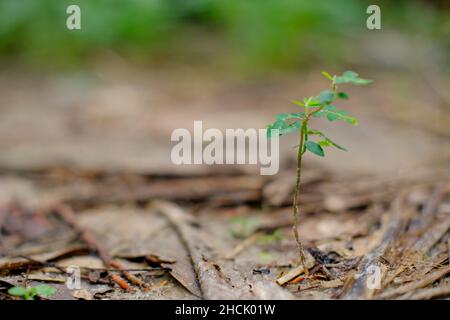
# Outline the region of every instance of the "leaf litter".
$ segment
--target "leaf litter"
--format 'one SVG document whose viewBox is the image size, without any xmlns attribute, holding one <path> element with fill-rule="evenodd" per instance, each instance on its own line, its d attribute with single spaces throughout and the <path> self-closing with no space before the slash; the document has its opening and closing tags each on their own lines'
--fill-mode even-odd
<svg viewBox="0 0 450 320">
<path fill-rule="evenodd" d="M 95 174 L 71 171 L 78 181 L 41 173 L 33 176 L 33 183 L 28 189 L 34 200 L 20 203 L 13 197 L 3 200 L 1 207 L 0 280 L 10 285 L 45 283 L 57 286 L 59 294 L 50 298 L 77 299 L 330 299 L 427 299 L 448 297 L 449 264 L 448 250 L 450 220 L 446 208 L 450 202 L 449 172 L 429 172 L 426 179 L 420 174 L 394 183 L 387 179 L 365 175 L 348 179 L 313 169 L 305 172 L 305 184 L 301 200 L 302 218 L 299 231 L 308 251 L 308 276 L 297 265 L 294 243 L 290 236 L 290 205 L 293 189 L 292 178 L 286 174 L 275 177 L 258 177 L 242 172 L 202 176 L 176 175 L 170 178 L 148 175 L 131 175 L 103 172 Z M 80 266 L 82 289 L 70 290 L 63 283 L 67 276 L 66 268 L 72 265 Z M 380 269 L 380 286 L 372 289 L 367 286 L 374 265 Z M 88 195 L 80 195 L 80 180 L 83 185 L 93 184 Z M 1 299 L 10 299 L 6 293 L 8 286 L 0 286 Z M 53 185 L 64 186 L 65 193 L 55 192 Z M 5 185 L 15 180 L 9 176 Z M 279 193 L 277 185 L 284 185 Z M 122 186 L 125 178 L 128 187 Z M 240 191 L 241 197 L 234 197 Z"/>
</svg>

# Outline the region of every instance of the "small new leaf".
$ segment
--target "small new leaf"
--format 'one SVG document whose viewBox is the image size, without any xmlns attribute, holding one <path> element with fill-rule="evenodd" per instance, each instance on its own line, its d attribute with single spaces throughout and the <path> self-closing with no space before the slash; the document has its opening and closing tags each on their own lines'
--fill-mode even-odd
<svg viewBox="0 0 450 320">
<path fill-rule="evenodd" d="M 305 144 L 306 149 L 311 152 L 319 156 L 324 157 L 324 151 L 322 147 L 317 143 L 312 141 L 307 141 Z"/>
<path fill-rule="evenodd" d="M 360 78 L 358 74 L 356 72 L 350 71 L 346 71 L 341 75 L 343 76 L 336 76 L 334 80 L 335 85 L 336 84 L 349 83 L 357 85 L 366 85 L 372 83 L 373 81 L 371 80 Z"/>
<path fill-rule="evenodd" d="M 319 144 L 320 146 L 325 147 L 332 146 L 343 151 L 347 151 L 347 149 L 340 145 L 336 143 L 329 138 L 322 132 L 318 130 L 313 129 L 309 129 L 308 132 L 309 135 L 317 135 L 325 139 L 319 142 Z"/>
<path fill-rule="evenodd" d="M 323 111 L 326 115 L 328 120 L 330 121 L 334 121 L 339 120 L 344 121 L 353 125 L 357 125 L 358 123 L 357 119 L 353 117 L 349 116 L 348 117 L 348 112 L 343 110 L 323 110 Z"/>
<path fill-rule="evenodd" d="M 323 147 L 327 147 L 332 146 L 338 149 L 343 151 L 347 151 L 347 149 L 342 146 L 339 145 L 334 142 L 330 139 L 328 138 L 324 138 L 326 139 L 321 141 L 320 140 L 319 145 Z"/>
<path fill-rule="evenodd" d="M 293 123 L 292 124 L 287 126 L 286 128 L 280 129 L 279 135 L 284 135 L 292 133 L 300 130 L 301 128 L 301 123 L 298 121 Z"/>
<path fill-rule="evenodd" d="M 275 118 L 278 121 L 284 121 L 288 119 L 299 119 L 304 117 L 305 115 L 304 111 L 299 113 L 284 113 L 276 115 Z"/>
<path fill-rule="evenodd" d="M 336 107 L 332 105 L 328 105 L 326 106 L 321 110 L 313 114 L 313 117 L 321 117 L 327 113 L 324 112 L 328 111 L 332 111 L 336 110 Z"/>
<path fill-rule="evenodd" d="M 345 151 L 349 151 L 346 148 L 340 145 L 339 145 L 327 138 L 327 139 L 331 144 L 331 145 L 340 150 Z"/>
<path fill-rule="evenodd" d="M 33 288 L 38 296 L 46 297 L 50 297 L 54 295 L 56 293 L 56 289 L 49 285 L 44 284 L 34 287 Z"/>
<path fill-rule="evenodd" d="M 292 133 L 300 130 L 301 126 L 300 120 L 288 125 L 284 120 L 278 120 L 274 122 L 274 123 L 267 126 L 267 136 L 270 140 L 272 137 L 275 132 L 276 131 L 272 132 L 272 130 L 278 130 L 278 135 L 284 135 Z"/>
<path fill-rule="evenodd" d="M 27 293 L 27 289 L 23 287 L 13 287 L 8 290 L 8 294 L 13 296 L 24 297 Z"/>
<path fill-rule="evenodd" d="M 308 102 L 307 106 L 312 107 L 322 106 L 321 105 L 321 104 L 318 100 L 311 98 Z"/>
<path fill-rule="evenodd" d="M 347 116 L 348 114 L 348 112 L 343 110 L 335 110 L 337 111 L 329 110 L 324 110 L 327 111 L 327 119 L 330 121 L 334 121 L 340 119 L 342 119 L 343 116 Z"/>
<path fill-rule="evenodd" d="M 335 93 L 333 91 L 329 90 L 325 90 L 321 92 L 318 97 L 317 100 L 321 105 L 324 105 L 329 104 L 334 101 L 335 97 Z"/>
<path fill-rule="evenodd" d="M 348 78 L 358 78 L 359 74 L 353 71 L 347 70 L 349 71 L 344 71 L 342 76 Z"/>
<path fill-rule="evenodd" d="M 344 99 L 349 99 L 349 95 L 347 93 L 343 92 L 340 92 L 337 94 L 339 98 Z"/>
<path fill-rule="evenodd" d="M 291 104 L 292 103 L 299 106 L 304 107 L 305 105 L 303 102 L 295 100 L 291 100 Z"/>
<path fill-rule="evenodd" d="M 323 75 L 328 79 L 331 81 L 335 80 L 333 78 L 328 72 L 324 71 L 323 70 L 322 75 Z"/>
<path fill-rule="evenodd" d="M 266 134 L 268 139 L 271 139 L 275 133 L 276 136 L 277 135 L 279 135 L 279 130 L 274 128 L 273 129 L 273 125 L 268 125 L 266 129 Z"/>
<path fill-rule="evenodd" d="M 283 114 L 279 114 L 275 115 L 275 120 L 278 121 L 278 120 L 283 121 L 287 119 L 288 114 L 286 113 L 281 113 Z"/>
</svg>

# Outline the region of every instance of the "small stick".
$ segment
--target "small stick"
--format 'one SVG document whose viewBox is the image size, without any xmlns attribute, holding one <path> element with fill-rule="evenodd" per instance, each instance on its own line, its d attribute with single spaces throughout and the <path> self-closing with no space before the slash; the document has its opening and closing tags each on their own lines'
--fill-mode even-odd
<svg viewBox="0 0 450 320">
<path fill-rule="evenodd" d="M 407 293 L 413 290 L 417 289 L 422 288 L 432 283 L 441 278 L 450 272 L 450 267 L 446 267 L 438 270 L 425 276 L 421 279 L 417 281 L 409 283 L 398 288 L 387 291 L 376 297 L 382 299 L 389 299 L 396 296 Z"/>
<path fill-rule="evenodd" d="M 302 264 L 300 264 L 300 265 L 293 269 L 292 269 L 288 272 L 276 280 L 279 285 L 283 285 L 295 278 L 301 274 L 304 273 L 306 274 L 306 270 Z M 308 269 L 312 268 L 315 264 L 315 260 L 310 254 L 306 256 L 305 266 Z"/>
<path fill-rule="evenodd" d="M 151 287 L 146 283 L 134 275 L 128 272 L 123 270 L 122 273 L 126 279 L 130 281 L 132 283 L 144 289 L 144 291 L 147 291 L 151 289 Z M 124 269 L 124 266 L 120 263 L 116 261 L 111 261 L 110 266 L 117 269 Z"/>
<path fill-rule="evenodd" d="M 125 269 L 119 262 L 113 260 L 106 249 L 102 244 L 98 243 L 94 237 L 89 231 L 84 229 L 79 225 L 71 208 L 67 206 L 63 205 L 57 205 L 55 210 L 71 227 L 79 233 L 82 240 L 93 250 L 97 252 L 100 258 L 107 267 L 111 267 L 117 269 Z M 150 289 L 150 287 L 140 279 L 126 271 L 122 271 L 123 276 L 132 283 L 141 287 L 146 291 Z M 111 279 L 118 284 L 123 288 L 123 283 L 119 283 L 120 280 L 124 282 L 124 280 L 117 275 L 112 275 Z"/>
<path fill-rule="evenodd" d="M 80 226 L 76 220 L 75 215 L 73 211 L 70 207 L 63 205 L 57 205 L 55 208 L 55 212 L 75 230 L 79 234 L 81 239 L 85 242 L 90 249 L 97 252 L 100 258 L 106 266 L 110 266 L 112 259 L 106 249 L 103 245 L 97 242 L 97 241 L 91 233 Z"/>
<path fill-rule="evenodd" d="M 450 285 L 446 285 L 444 286 L 432 288 L 427 288 L 421 289 L 412 294 L 407 294 L 404 296 L 400 297 L 400 299 L 417 300 L 426 300 L 438 297 L 442 297 L 450 295 Z"/>
<path fill-rule="evenodd" d="M 116 274 L 112 274 L 110 277 L 112 281 L 116 283 L 123 289 L 129 292 L 134 292 L 134 289 L 129 286 L 125 280 L 118 275 Z"/>
</svg>

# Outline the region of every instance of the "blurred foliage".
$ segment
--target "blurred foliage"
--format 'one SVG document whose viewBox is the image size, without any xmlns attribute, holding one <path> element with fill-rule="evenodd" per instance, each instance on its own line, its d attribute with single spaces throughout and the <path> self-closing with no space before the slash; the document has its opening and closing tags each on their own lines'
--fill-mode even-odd
<svg viewBox="0 0 450 320">
<path fill-rule="evenodd" d="M 307 0 L 162 0 L 78 0 L 74 1 L 58 0 L 0 0 L 0 56 L 33 64 L 48 66 L 80 66 L 99 54 L 111 51 L 133 61 L 156 64 L 178 62 L 194 64 L 217 63 L 251 70 L 260 69 L 286 69 L 313 64 L 317 62 L 338 63 L 354 48 L 352 44 L 367 31 L 365 26 L 367 1 L 349 0 L 344 1 L 328 0 L 315 1 Z M 449 38 L 449 12 L 419 1 L 383 1 L 382 19 L 383 29 L 392 27 L 409 32 L 419 32 L 431 37 Z M 82 31 L 70 31 L 66 29 L 66 7 L 71 4 L 78 4 L 81 8 Z"/>
</svg>

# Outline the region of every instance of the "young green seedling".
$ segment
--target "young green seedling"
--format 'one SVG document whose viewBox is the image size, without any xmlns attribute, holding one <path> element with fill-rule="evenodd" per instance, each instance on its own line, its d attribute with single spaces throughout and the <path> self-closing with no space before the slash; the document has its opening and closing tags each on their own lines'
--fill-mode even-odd
<svg viewBox="0 0 450 320">
<path fill-rule="evenodd" d="M 357 119 L 350 116 L 348 112 L 344 110 L 338 110 L 332 103 L 338 99 L 348 99 L 348 93 L 338 91 L 338 84 L 368 85 L 373 81 L 360 78 L 358 74 L 352 71 L 346 71 L 340 76 L 332 76 L 326 72 L 321 72 L 325 77 L 331 81 L 330 89 L 322 91 L 317 97 L 311 97 L 303 99 L 303 101 L 292 101 L 292 103 L 303 108 L 303 112 L 293 113 L 284 113 L 275 116 L 275 122 L 267 126 L 267 134 L 270 139 L 273 134 L 284 135 L 292 133 L 299 132 L 299 141 L 297 157 L 296 183 L 294 192 L 293 207 L 294 222 L 293 227 L 293 234 L 299 250 L 300 261 L 307 275 L 308 271 L 303 246 L 299 238 L 298 230 L 299 218 L 299 212 L 298 203 L 300 192 L 302 161 L 303 154 L 307 151 L 319 156 L 325 157 L 324 147 L 334 147 L 343 151 L 348 151 L 343 147 L 336 143 L 329 138 L 322 132 L 309 127 L 309 121 L 313 118 L 325 117 L 329 121 L 343 121 L 354 125 L 358 124 Z M 318 142 L 312 141 L 313 137 L 318 139 Z"/>
<path fill-rule="evenodd" d="M 43 285 L 40 285 L 28 288 L 20 287 L 19 286 L 13 287 L 8 290 L 8 294 L 14 296 L 21 297 L 26 300 L 34 300 L 36 296 L 45 297 L 49 297 L 53 296 L 56 292 L 56 289 L 53 287 L 45 284 L 41 284 Z"/>
</svg>

